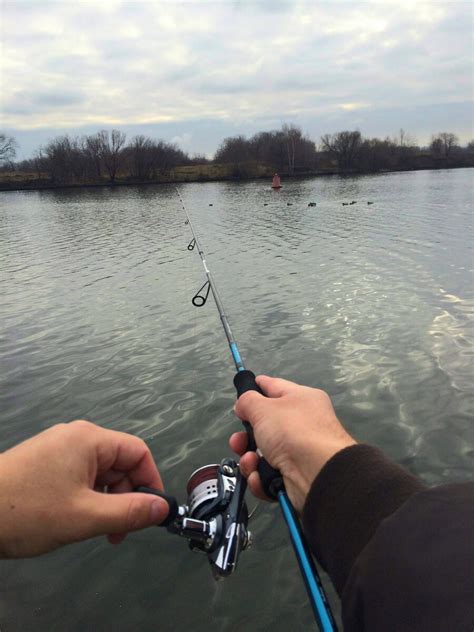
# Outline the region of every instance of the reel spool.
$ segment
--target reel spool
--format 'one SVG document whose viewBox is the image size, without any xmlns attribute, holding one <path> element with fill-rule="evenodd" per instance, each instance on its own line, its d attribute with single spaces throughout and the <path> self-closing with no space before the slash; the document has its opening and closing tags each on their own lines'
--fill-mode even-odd
<svg viewBox="0 0 474 632">
<path fill-rule="evenodd" d="M 230 459 L 225 459 L 220 465 L 212 464 L 204 466 L 195 471 L 190 477 L 187 484 L 188 503 L 189 517 L 200 520 L 209 520 L 219 513 L 226 509 L 229 504 L 235 489 L 237 479 L 238 469 L 237 464 Z"/>
<path fill-rule="evenodd" d="M 218 475 L 219 465 L 215 464 L 211 464 L 202 467 L 194 471 L 189 478 L 186 488 L 188 498 L 189 516 L 198 519 L 207 514 L 206 507 L 218 497 Z"/>
</svg>

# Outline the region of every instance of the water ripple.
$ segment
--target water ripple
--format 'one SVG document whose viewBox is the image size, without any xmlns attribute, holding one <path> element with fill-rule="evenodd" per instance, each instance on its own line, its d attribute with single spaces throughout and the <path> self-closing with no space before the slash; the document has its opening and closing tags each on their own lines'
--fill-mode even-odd
<svg viewBox="0 0 474 632">
<path fill-rule="evenodd" d="M 329 390 L 341 418 L 358 439 L 375 443 L 431 483 L 467 479 L 474 474 L 473 374 L 472 211 L 471 171 L 457 170 L 345 178 L 294 179 L 276 194 L 265 182 L 190 184 L 180 187 L 200 237 L 244 359 L 252 370 L 278 375 Z M 203 309 L 192 308 L 191 299 L 204 280 L 198 255 L 185 249 L 191 237 L 173 186 L 134 188 L 5 193 L 0 197 L 0 286 L 2 290 L 0 345 L 1 450 L 56 422 L 82 417 L 145 438 L 159 464 L 167 489 L 183 501 L 186 479 L 194 469 L 228 455 L 227 438 L 239 426 L 231 412 L 235 395 L 231 381 L 233 367 L 219 319 L 211 302 Z M 247 629 L 256 620 L 272 631 L 309 629 L 311 616 L 285 531 L 274 507 L 262 506 L 253 521 L 254 549 L 242 556 L 239 571 L 230 583 L 214 586 L 203 559 L 189 555 L 185 544 L 156 529 L 131 536 L 117 553 L 98 540 L 71 547 L 44 558 L 1 567 L 0 581 L 7 591 L 0 601 L 5 628 L 62 630 L 155 628 L 207 630 L 211 619 L 220 630 Z M 272 575 L 272 590 L 256 603 L 254 589 Z M 346 200 L 358 200 L 354 206 L 341 206 Z M 70 593 L 81 595 L 77 602 L 70 601 Z"/>
</svg>

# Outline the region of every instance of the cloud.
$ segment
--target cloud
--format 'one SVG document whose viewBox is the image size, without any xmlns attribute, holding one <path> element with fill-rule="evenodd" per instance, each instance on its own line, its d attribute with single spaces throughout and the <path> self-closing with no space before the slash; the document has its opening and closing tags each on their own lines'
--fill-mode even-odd
<svg viewBox="0 0 474 632">
<path fill-rule="evenodd" d="M 4 126 L 12 130 L 58 129 L 58 133 L 86 127 L 176 125 L 175 137 L 189 132 L 196 141 L 195 127 L 202 121 L 215 121 L 215 128 L 233 130 L 259 122 L 265 127 L 276 121 L 303 121 L 307 130 L 331 125 L 343 116 L 356 116 L 370 127 L 370 117 L 380 121 L 379 114 L 399 111 L 399 125 L 419 135 L 419 113 L 441 104 L 464 104 L 472 101 L 472 20 L 470 3 L 411 2 L 407 0 L 352 2 L 273 1 L 193 2 L 46 2 L 4 2 L 2 67 L 4 91 L 2 110 Z M 471 133 L 469 116 L 464 116 L 453 130 L 465 138 Z M 387 114 L 385 133 L 393 133 L 394 116 Z"/>
<path fill-rule="evenodd" d="M 45 90 L 39 90 L 36 92 L 31 91 L 27 92 L 19 91 L 14 93 L 4 101 L 2 109 L 5 114 L 15 116 L 38 114 L 55 112 L 59 111 L 64 112 L 68 107 L 79 106 L 85 101 L 85 95 L 81 92 L 77 90 L 64 91 L 51 89 Z"/>
<path fill-rule="evenodd" d="M 189 132 L 185 132 L 180 135 L 173 136 L 171 139 L 171 143 L 179 145 L 183 150 L 188 151 L 192 150 L 192 134 L 188 133 Z"/>
<path fill-rule="evenodd" d="M 351 112 L 357 110 L 363 109 L 369 107 L 369 103 L 343 103 L 338 106 L 342 110 Z"/>
</svg>

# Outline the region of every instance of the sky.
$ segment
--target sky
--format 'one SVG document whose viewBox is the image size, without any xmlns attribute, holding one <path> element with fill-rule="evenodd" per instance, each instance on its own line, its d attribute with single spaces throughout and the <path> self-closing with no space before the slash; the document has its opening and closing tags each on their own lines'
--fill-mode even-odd
<svg viewBox="0 0 474 632">
<path fill-rule="evenodd" d="M 166 1 L 64 0 L 58 3 L 40 0 L 1 1 L 1 130 L 15 137 L 19 145 L 18 158 L 30 157 L 34 151 L 56 136 L 66 134 L 74 136 L 117 127 L 130 138 L 138 133 L 177 144 L 186 151 L 211 156 L 225 137 L 279 128 L 285 123 L 296 124 L 316 142 L 322 134 L 358 128 L 364 136 L 395 136 L 401 127 L 423 145 L 434 132 L 454 131 L 463 143 L 473 138 L 473 3 L 454 0 L 375 0 L 364 2 L 277 0 Z"/>
</svg>

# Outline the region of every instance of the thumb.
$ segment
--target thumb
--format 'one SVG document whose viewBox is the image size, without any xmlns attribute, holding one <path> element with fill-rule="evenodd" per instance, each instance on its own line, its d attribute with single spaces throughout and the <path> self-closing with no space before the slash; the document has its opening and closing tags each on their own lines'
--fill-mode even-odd
<svg viewBox="0 0 474 632">
<path fill-rule="evenodd" d="M 264 375 L 260 375 L 255 379 L 258 385 L 266 396 L 270 398 L 278 398 L 290 394 L 300 387 L 296 383 L 280 378 L 275 378 Z"/>
<path fill-rule="evenodd" d="M 89 491 L 87 500 L 86 513 L 88 518 L 87 533 L 85 537 L 107 534 L 125 533 L 160 524 L 168 516 L 169 507 L 167 502 L 163 499 L 153 495 L 142 493 L 129 493 L 107 494 Z"/>
</svg>

